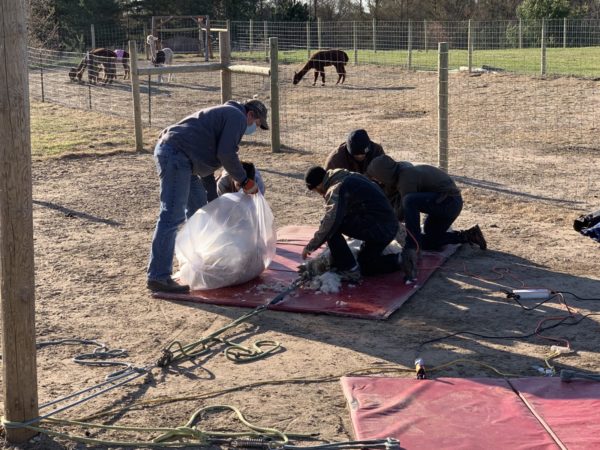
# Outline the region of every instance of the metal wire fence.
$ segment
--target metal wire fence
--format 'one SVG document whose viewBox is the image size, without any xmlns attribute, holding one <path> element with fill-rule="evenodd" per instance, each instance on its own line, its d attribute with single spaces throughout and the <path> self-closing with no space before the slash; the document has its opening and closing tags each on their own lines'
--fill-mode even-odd
<svg viewBox="0 0 600 450">
<path fill-rule="evenodd" d="M 324 162 L 328 153 L 339 145 L 351 129 L 363 128 L 395 158 L 437 164 L 437 94 L 438 88 L 436 39 L 446 38 L 457 48 L 450 53 L 449 106 L 449 171 L 473 185 L 545 199 L 555 199 L 592 205 L 598 202 L 600 187 L 600 148 L 596 142 L 600 119 L 600 88 L 595 80 L 600 70 L 600 50 L 598 38 L 600 23 L 585 21 L 576 24 L 538 24 L 547 31 L 546 74 L 580 75 L 565 77 L 540 77 L 543 38 L 521 24 L 521 40 L 518 33 L 519 22 L 471 23 L 375 23 L 375 40 L 372 23 L 320 23 L 295 23 L 289 24 L 234 22 L 215 25 L 228 27 L 231 33 L 232 62 L 247 61 L 266 67 L 265 37 L 279 37 L 279 86 L 281 141 L 285 150 L 314 153 L 315 163 Z M 31 97 L 86 109 L 94 109 L 132 119 L 130 83 L 123 80 L 118 66 L 119 79 L 107 86 L 71 82 L 67 72 L 82 59 L 84 53 L 29 49 Z M 156 78 L 141 81 L 143 122 L 161 129 L 195 110 L 220 103 L 220 77 L 218 71 L 192 74 L 178 74 L 168 83 L 157 84 Z M 349 57 L 345 84 L 335 86 L 335 69 L 326 66 L 326 85 L 313 87 L 310 73 L 297 85 L 292 84 L 293 76 L 319 46 L 319 35 L 322 47 L 344 48 Z M 256 96 L 269 105 L 269 83 L 260 76 L 232 75 L 233 99 L 242 100 Z M 196 53 L 176 55 L 175 64 L 199 63 L 205 59 Z M 244 141 L 267 148 L 270 140 L 266 133 L 257 133 Z M 210 40 L 217 58 L 218 39 Z M 149 64 L 140 51 L 141 67 Z M 137 48 L 144 49 L 142 35 Z M 566 46 L 560 30 L 567 33 Z"/>
</svg>

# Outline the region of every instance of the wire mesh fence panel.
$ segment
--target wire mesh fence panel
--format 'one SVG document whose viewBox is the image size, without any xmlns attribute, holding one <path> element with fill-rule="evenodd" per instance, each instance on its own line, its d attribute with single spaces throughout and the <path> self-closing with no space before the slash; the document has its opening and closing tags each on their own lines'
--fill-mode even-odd
<svg viewBox="0 0 600 450">
<path fill-rule="evenodd" d="M 483 74 L 479 78 L 455 73 L 450 80 L 450 172 L 463 176 L 466 183 L 502 192 L 509 192 L 539 199 L 560 199 L 574 203 L 589 204 L 596 201 L 600 186 L 600 180 L 596 175 L 600 169 L 600 151 L 594 131 L 598 127 L 600 91 L 593 81 L 568 78 L 545 79 L 514 74 Z"/>
<path fill-rule="evenodd" d="M 233 62 L 267 66 L 268 37 L 279 37 L 279 84 L 281 143 L 286 148 L 316 153 L 315 163 L 323 163 L 328 153 L 337 147 L 353 128 L 363 128 L 395 158 L 437 164 L 437 52 L 432 48 L 440 41 L 450 42 L 450 172 L 474 184 L 535 197 L 597 203 L 600 162 L 597 140 L 600 95 L 596 80 L 600 71 L 600 21 L 557 21 L 543 22 L 389 22 L 233 22 L 213 25 L 230 27 Z M 35 99 L 132 118 L 130 82 L 123 82 L 123 68 L 116 63 L 117 78 L 110 84 L 88 82 L 88 73 L 72 82 L 68 73 L 82 61 L 86 54 L 29 48 L 30 94 Z M 161 129 L 199 109 L 221 103 L 220 72 L 176 74 L 170 81 L 158 83 L 156 77 L 141 77 L 142 114 L 145 124 Z M 313 87 L 315 67 L 307 67 L 306 74 L 293 85 L 294 76 L 318 49 L 320 41 L 322 48 L 341 48 L 349 58 L 344 65 L 345 82 L 336 85 L 338 68 L 334 65 L 324 65 L 325 83 L 319 78 Z M 262 76 L 232 74 L 232 98 L 243 101 L 256 95 L 270 107 L 270 81 Z M 200 63 L 205 59 L 194 53 L 177 55 L 174 64 Z M 270 133 L 256 133 L 243 141 L 268 146 Z M 472 43 L 472 73 L 467 73 L 469 37 Z M 218 56 L 217 32 L 211 40 L 215 60 Z M 140 51 L 140 68 L 151 65 Z M 546 77 L 540 76 L 543 61 L 545 65 Z M 135 42 L 143 50 L 144 38 Z M 96 29 L 97 38 L 102 39 L 102 30 Z"/>
<path fill-rule="evenodd" d="M 29 76 L 31 98 L 36 100 L 61 104 L 71 107 L 95 110 L 114 115 L 131 117 L 131 90 L 129 82 L 123 82 L 124 70 L 112 60 L 108 66 L 103 64 L 107 61 L 101 57 L 96 58 L 97 68 L 97 73 L 92 72 L 92 77 L 96 77 L 94 83 L 90 83 L 90 72 L 85 61 L 86 54 L 71 52 L 61 52 L 49 50 L 29 48 L 28 53 L 30 71 Z M 104 82 L 108 70 L 114 70 L 115 79 Z M 79 67 L 83 69 L 79 80 L 75 70 Z"/>
<path fill-rule="evenodd" d="M 292 84 L 293 73 L 298 67 L 294 64 L 281 64 L 280 68 L 281 140 L 286 146 L 300 150 L 309 150 L 317 155 L 316 163 L 324 163 L 327 155 L 341 144 L 352 129 L 365 128 L 372 140 L 383 145 L 385 150 L 396 157 L 431 162 L 435 160 L 435 149 L 437 136 L 435 111 L 436 97 L 436 77 L 434 73 L 420 74 L 406 71 L 398 67 L 373 65 L 347 66 L 347 77 L 344 84 L 335 85 L 335 70 L 330 67 L 324 68 L 327 74 L 325 86 L 312 86 L 312 74 L 296 85 Z"/>
</svg>

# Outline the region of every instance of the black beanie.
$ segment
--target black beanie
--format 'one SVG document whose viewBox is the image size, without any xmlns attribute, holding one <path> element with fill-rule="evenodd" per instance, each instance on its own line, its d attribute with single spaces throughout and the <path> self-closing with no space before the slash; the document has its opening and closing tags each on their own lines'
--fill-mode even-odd
<svg viewBox="0 0 600 450">
<path fill-rule="evenodd" d="M 326 174 L 325 169 L 319 166 L 314 166 L 306 171 L 304 179 L 305 179 L 306 185 L 309 190 L 316 188 L 323 180 Z"/>
<path fill-rule="evenodd" d="M 371 142 L 367 133 L 364 129 L 357 129 L 350 132 L 347 138 L 346 144 L 348 152 L 352 155 L 364 155 L 370 150 L 369 146 Z"/>
</svg>

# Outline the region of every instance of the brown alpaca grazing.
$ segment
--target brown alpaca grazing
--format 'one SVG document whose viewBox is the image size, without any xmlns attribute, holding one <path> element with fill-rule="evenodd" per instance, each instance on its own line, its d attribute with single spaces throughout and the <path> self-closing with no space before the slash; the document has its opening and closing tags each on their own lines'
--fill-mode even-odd
<svg viewBox="0 0 600 450">
<path fill-rule="evenodd" d="M 334 66 L 338 74 L 338 78 L 336 85 L 340 83 L 344 83 L 346 74 L 345 65 L 349 59 L 347 54 L 341 50 L 331 49 L 333 50 L 321 50 L 314 53 L 300 71 L 294 73 L 293 82 L 294 85 L 298 84 L 299 82 L 309 70 L 314 69 L 314 79 L 313 86 L 315 85 L 319 74 L 321 75 L 322 85 L 325 85 L 325 72 L 324 68 L 327 66 Z"/>
<path fill-rule="evenodd" d="M 95 84 L 99 81 L 103 82 L 104 84 L 113 82 L 116 77 L 116 67 L 115 65 L 116 55 L 114 51 L 104 48 L 99 48 L 89 51 L 76 68 L 70 68 L 69 77 L 73 82 L 76 79 L 81 82 L 84 73 L 87 68 L 88 72 L 88 82 L 91 84 Z M 104 77 L 102 78 L 98 77 L 101 69 L 104 73 Z"/>
</svg>

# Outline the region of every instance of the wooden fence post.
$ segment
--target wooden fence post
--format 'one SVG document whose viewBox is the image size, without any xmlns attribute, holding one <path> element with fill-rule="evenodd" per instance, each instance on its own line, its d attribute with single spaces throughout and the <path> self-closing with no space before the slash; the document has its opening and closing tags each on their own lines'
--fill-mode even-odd
<svg viewBox="0 0 600 450">
<path fill-rule="evenodd" d="M 522 33 L 522 19 L 519 19 L 518 26 L 518 42 L 519 48 L 520 50 L 523 46 Z"/>
<path fill-rule="evenodd" d="M 310 23 L 308 20 L 306 23 L 306 34 L 307 38 L 306 42 L 307 50 L 307 59 L 311 58 L 310 57 L 311 47 L 311 28 Z"/>
<path fill-rule="evenodd" d="M 140 84 L 138 70 L 138 64 L 137 49 L 135 41 L 130 40 L 128 44 L 130 59 L 130 76 L 132 88 L 133 109 L 134 115 L 135 138 L 136 144 L 136 151 L 141 152 L 143 149 L 143 133 L 141 113 Z"/>
<path fill-rule="evenodd" d="M 429 51 L 428 50 L 428 33 L 427 20 L 425 20 L 423 21 L 424 31 L 424 42 L 425 52 Z"/>
<path fill-rule="evenodd" d="M 317 32 L 318 46 L 318 50 L 321 50 L 322 48 L 322 23 L 321 18 L 318 18 L 317 21 Z"/>
<path fill-rule="evenodd" d="M 357 40 L 357 34 L 356 23 L 357 22 L 353 21 L 353 41 L 354 61 L 354 65 L 357 65 L 358 61 L 358 57 Z"/>
<path fill-rule="evenodd" d="M 448 172 L 448 47 L 448 43 L 441 41 L 438 45 L 438 166 L 444 171 Z"/>
<path fill-rule="evenodd" d="M 541 58 L 540 69 L 541 75 L 545 75 L 546 73 L 546 22 L 544 18 L 542 18 L 541 31 Z"/>
<path fill-rule="evenodd" d="M 563 22 L 563 48 L 566 48 L 567 46 L 567 17 L 564 17 Z"/>
<path fill-rule="evenodd" d="M 220 61 L 223 67 L 220 72 L 221 72 L 221 103 L 224 103 L 232 98 L 232 81 L 231 72 L 227 68 L 230 64 L 229 32 L 219 32 L 219 47 Z"/>
<path fill-rule="evenodd" d="M 0 151 L 0 290 L 2 325 L 2 355 L 4 418 L 9 422 L 24 422 L 37 418 L 39 414 L 38 406 L 36 362 L 34 253 L 32 207 L 31 150 L 27 48 L 26 3 L 18 0 L 5 0 L 2 7 L 3 17 L 0 21 L 0 35 L 5 40 L 0 47 L 0 61 L 11 61 L 0 68 L 0 91 L 3 106 L 0 110 L 0 135 L 3 139 Z M 6 439 L 12 443 L 22 443 L 37 433 L 24 428 L 13 428 L 5 425 Z"/>
<path fill-rule="evenodd" d="M 249 49 L 252 53 L 254 46 L 253 32 L 254 24 L 253 19 L 250 19 L 249 22 Z"/>
<path fill-rule="evenodd" d="M 279 99 L 278 70 L 278 38 L 274 37 L 269 38 L 270 50 L 270 85 L 271 107 L 271 122 L 270 126 L 271 134 L 271 140 L 272 152 L 276 153 L 281 151 L 280 134 Z"/>
<path fill-rule="evenodd" d="M 472 22 L 470 18 L 468 21 L 468 72 L 471 73 L 472 71 L 473 49 L 473 37 Z"/>
<path fill-rule="evenodd" d="M 377 50 L 377 45 L 376 26 L 376 20 L 377 19 L 373 18 L 372 23 L 372 37 L 373 51 L 376 52 Z"/>
<path fill-rule="evenodd" d="M 265 58 L 268 58 L 269 54 L 268 37 L 268 23 L 265 19 L 264 24 L 264 34 L 263 39 L 264 37 L 264 42 Z"/>
<path fill-rule="evenodd" d="M 408 24 L 408 38 L 407 49 L 408 53 L 407 62 L 407 66 L 408 70 L 410 70 L 412 66 L 412 50 L 413 44 L 412 39 L 413 41 L 412 28 L 412 20 L 409 19 Z"/>
</svg>

